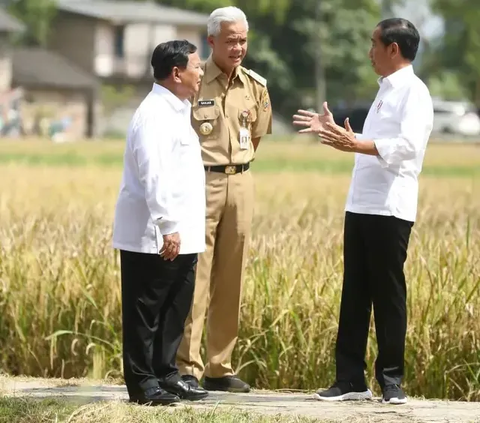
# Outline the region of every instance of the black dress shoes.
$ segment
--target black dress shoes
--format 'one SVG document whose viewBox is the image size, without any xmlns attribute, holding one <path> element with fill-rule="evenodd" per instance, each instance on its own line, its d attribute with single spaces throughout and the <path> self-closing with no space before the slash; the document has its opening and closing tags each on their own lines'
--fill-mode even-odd
<svg viewBox="0 0 480 423">
<path fill-rule="evenodd" d="M 195 376 L 191 375 L 183 375 L 182 374 L 181 379 L 192 387 L 194 388 L 198 388 L 200 385 L 198 380 Z"/>
<path fill-rule="evenodd" d="M 236 376 L 226 376 L 224 377 L 216 378 L 212 378 L 206 377 L 203 386 L 208 391 L 223 391 L 239 393 L 248 393 L 250 390 L 250 386 L 245 382 Z"/>
<path fill-rule="evenodd" d="M 172 378 L 171 380 L 167 380 L 159 381 L 161 387 L 172 394 L 176 395 L 180 398 L 186 400 L 193 401 L 202 400 L 208 396 L 208 392 L 204 389 L 198 386 L 196 388 L 183 380 L 179 378 Z"/>
<path fill-rule="evenodd" d="M 180 402 L 180 398 L 176 395 L 165 391 L 158 387 L 153 387 L 146 390 L 140 394 L 130 396 L 130 401 L 138 404 L 155 406 L 162 405 L 169 405 Z"/>
</svg>

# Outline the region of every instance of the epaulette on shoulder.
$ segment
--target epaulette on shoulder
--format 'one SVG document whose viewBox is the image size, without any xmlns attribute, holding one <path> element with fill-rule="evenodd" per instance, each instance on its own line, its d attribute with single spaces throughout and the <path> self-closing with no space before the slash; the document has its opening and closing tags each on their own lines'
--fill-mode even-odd
<svg viewBox="0 0 480 423">
<path fill-rule="evenodd" d="M 245 69 L 244 67 L 243 71 L 253 79 L 259 83 L 263 86 L 266 86 L 267 84 L 267 80 L 263 77 L 254 71 L 250 69 Z"/>
</svg>

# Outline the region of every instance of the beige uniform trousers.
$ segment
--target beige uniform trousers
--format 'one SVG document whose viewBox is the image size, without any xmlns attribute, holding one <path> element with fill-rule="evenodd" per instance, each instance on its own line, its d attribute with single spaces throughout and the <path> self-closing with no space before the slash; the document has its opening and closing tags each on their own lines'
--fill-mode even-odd
<svg viewBox="0 0 480 423">
<path fill-rule="evenodd" d="M 247 171 L 233 175 L 206 171 L 206 191 L 207 205 L 206 228 L 206 251 L 199 255 L 193 302 L 190 313 L 185 324 L 185 332 L 177 354 L 177 364 L 182 375 L 189 374 L 201 379 L 204 372 L 207 377 L 216 378 L 235 374 L 232 367 L 231 358 L 238 334 L 241 293 L 245 264 L 248 248 L 253 211 L 254 193 L 253 178 L 251 172 Z M 208 311 L 206 323 L 206 345 L 207 361 L 205 367 L 200 352 L 203 329 L 207 307 Z"/>
</svg>

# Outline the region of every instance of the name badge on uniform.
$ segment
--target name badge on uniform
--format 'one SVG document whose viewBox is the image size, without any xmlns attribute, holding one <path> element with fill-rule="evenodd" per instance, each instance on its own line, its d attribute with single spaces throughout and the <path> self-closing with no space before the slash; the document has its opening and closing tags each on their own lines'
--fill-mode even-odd
<svg viewBox="0 0 480 423">
<path fill-rule="evenodd" d="M 199 100 L 198 102 L 198 106 L 201 107 L 213 106 L 215 103 L 216 102 L 212 99 L 208 100 Z"/>
<path fill-rule="evenodd" d="M 249 115 L 249 111 L 243 111 L 242 114 L 242 127 L 240 128 L 239 139 L 240 145 L 240 149 L 244 150 L 248 150 L 250 145 L 250 131 L 248 130 L 247 123 L 247 119 Z"/>
</svg>

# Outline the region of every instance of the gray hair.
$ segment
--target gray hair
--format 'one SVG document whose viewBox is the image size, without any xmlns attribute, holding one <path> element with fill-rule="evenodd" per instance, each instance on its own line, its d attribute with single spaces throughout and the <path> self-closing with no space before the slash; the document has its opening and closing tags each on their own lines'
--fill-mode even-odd
<svg viewBox="0 0 480 423">
<path fill-rule="evenodd" d="M 245 13 L 240 9 L 233 6 L 224 7 L 215 9 L 210 15 L 208 20 L 207 27 L 208 35 L 217 36 L 221 33 L 221 24 L 224 22 L 234 23 L 235 22 L 241 22 L 245 24 L 247 30 L 248 32 L 249 27 L 247 19 Z"/>
</svg>

